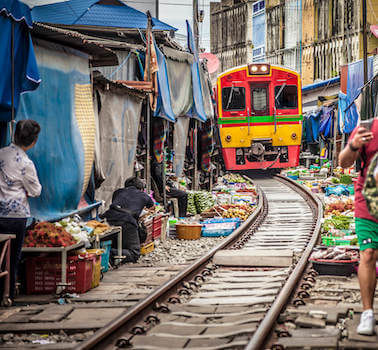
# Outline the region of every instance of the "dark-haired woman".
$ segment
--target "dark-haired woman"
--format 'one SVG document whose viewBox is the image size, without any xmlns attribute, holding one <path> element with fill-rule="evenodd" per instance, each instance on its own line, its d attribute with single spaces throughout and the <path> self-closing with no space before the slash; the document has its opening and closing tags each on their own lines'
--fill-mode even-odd
<svg viewBox="0 0 378 350">
<path fill-rule="evenodd" d="M 139 234 L 139 227 L 138 223 L 139 217 L 144 207 L 151 208 L 154 204 L 151 198 L 143 191 L 144 187 L 144 183 L 139 179 L 135 177 L 131 177 L 125 181 L 125 187 L 117 190 L 113 194 L 111 207 L 101 216 L 106 218 L 109 224 L 122 227 L 122 255 L 125 257 L 123 262 L 135 262 L 139 259 L 140 253 L 141 238 Z M 116 250 L 112 250 L 112 253 L 117 254 Z"/>
<path fill-rule="evenodd" d="M 7 147 L 0 149 L 0 233 L 9 233 L 16 234 L 16 239 L 12 240 L 11 255 L 10 294 L 10 298 L 13 299 L 14 295 L 17 272 L 21 256 L 21 251 L 25 234 L 26 224 L 27 218 L 30 217 L 30 209 L 27 197 L 36 197 L 40 195 L 41 191 L 41 187 L 34 164 L 25 153 L 35 145 L 40 131 L 40 126 L 36 121 L 30 120 L 22 120 L 17 123 L 14 136 L 14 142 Z"/>
</svg>

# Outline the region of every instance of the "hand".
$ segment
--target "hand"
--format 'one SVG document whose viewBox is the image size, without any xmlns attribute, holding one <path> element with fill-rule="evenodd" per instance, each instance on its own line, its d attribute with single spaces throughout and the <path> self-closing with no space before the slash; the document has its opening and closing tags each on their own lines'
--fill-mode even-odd
<svg viewBox="0 0 378 350">
<path fill-rule="evenodd" d="M 166 186 L 166 191 L 170 192 L 170 187 L 168 186 Z"/>
<path fill-rule="evenodd" d="M 350 141 L 353 147 L 358 148 L 360 148 L 370 142 L 373 138 L 373 133 L 365 128 L 363 127 L 359 127 L 353 139 L 353 140 Z"/>
</svg>

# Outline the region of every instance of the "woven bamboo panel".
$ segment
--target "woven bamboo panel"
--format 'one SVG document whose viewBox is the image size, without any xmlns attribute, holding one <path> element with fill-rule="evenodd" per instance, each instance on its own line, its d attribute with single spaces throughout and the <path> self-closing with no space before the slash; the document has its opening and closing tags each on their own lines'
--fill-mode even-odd
<svg viewBox="0 0 378 350">
<path fill-rule="evenodd" d="M 82 190 L 82 195 L 83 195 L 87 187 L 91 173 L 94 159 L 95 133 L 96 132 L 94 111 L 91 86 L 90 84 L 75 84 L 75 114 L 82 140 L 84 149 L 85 164 L 84 165 L 84 182 Z"/>
</svg>

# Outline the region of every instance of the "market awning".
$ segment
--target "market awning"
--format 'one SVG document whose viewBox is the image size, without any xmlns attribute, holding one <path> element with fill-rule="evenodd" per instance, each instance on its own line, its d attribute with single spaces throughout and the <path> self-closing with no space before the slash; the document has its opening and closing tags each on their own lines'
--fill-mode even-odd
<svg viewBox="0 0 378 350">
<path fill-rule="evenodd" d="M 199 59 L 196 47 L 194 41 L 192 30 L 188 21 L 186 21 L 187 25 L 188 39 L 188 46 L 189 50 L 193 55 L 194 61 L 191 67 L 192 73 L 193 100 L 193 107 L 191 112 L 191 116 L 203 122 L 207 120 L 207 118 L 203 102 L 203 96 L 201 82 L 199 62 Z"/>
<path fill-rule="evenodd" d="M 7 122 L 13 119 L 19 103 L 20 93 L 27 91 L 31 91 L 37 88 L 41 80 L 39 75 L 29 30 L 32 26 L 32 22 L 29 7 L 17 0 L 0 0 L 0 26 L 1 30 L 0 47 L 2 48 L 0 56 L 0 65 L 2 68 L 2 78 L 0 81 L 0 121 Z M 12 114 L 12 106 L 14 111 Z"/>
</svg>

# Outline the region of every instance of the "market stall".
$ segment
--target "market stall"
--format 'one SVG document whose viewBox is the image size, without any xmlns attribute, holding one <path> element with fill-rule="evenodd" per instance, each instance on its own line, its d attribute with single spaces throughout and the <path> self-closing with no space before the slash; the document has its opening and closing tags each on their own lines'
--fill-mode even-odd
<svg viewBox="0 0 378 350">
<path fill-rule="evenodd" d="M 26 262 L 26 290 L 28 294 L 56 292 L 58 294 L 65 292 L 83 293 L 89 290 L 91 286 L 99 284 L 92 282 L 102 271 L 106 273 L 108 269 L 111 244 L 111 239 L 116 238 L 118 245 L 118 254 L 113 262 L 118 265 L 122 259 L 122 236 L 120 227 L 113 227 L 95 220 L 85 222 L 78 216 L 63 219 L 55 223 L 47 222 L 38 222 L 27 231 L 22 251 Z M 77 270 L 77 273 L 71 272 Z"/>
<path fill-rule="evenodd" d="M 346 170 L 339 168 L 335 168 L 331 174 L 329 165 L 325 163 L 322 167 L 314 164 L 307 168 L 302 167 L 285 171 L 284 170 L 283 174 L 309 188 L 312 192 L 317 194 L 324 204 L 324 217 L 322 225 L 321 244 L 317 246 L 310 258 L 314 269 L 320 274 L 337 275 L 349 275 L 356 272 L 358 268 L 359 258 L 359 250 L 357 236 L 355 232 L 354 207 L 354 183 L 357 179 L 358 173 L 350 169 Z"/>
</svg>

